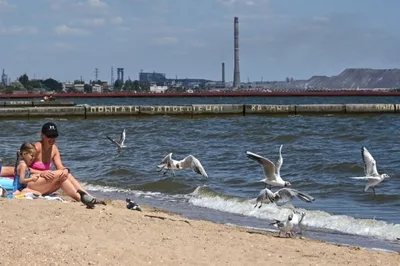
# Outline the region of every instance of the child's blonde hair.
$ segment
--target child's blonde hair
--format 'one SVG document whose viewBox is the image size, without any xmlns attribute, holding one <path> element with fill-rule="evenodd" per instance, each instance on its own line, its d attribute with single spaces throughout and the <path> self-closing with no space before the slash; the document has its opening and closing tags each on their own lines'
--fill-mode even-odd
<svg viewBox="0 0 400 266">
<path fill-rule="evenodd" d="M 17 172 L 17 167 L 19 163 L 20 159 L 21 155 L 22 157 L 23 152 L 29 152 L 36 151 L 36 148 L 34 144 L 29 142 L 24 142 L 20 147 L 20 148 L 17 152 L 17 156 L 14 170 L 14 174 L 18 173 Z"/>
</svg>

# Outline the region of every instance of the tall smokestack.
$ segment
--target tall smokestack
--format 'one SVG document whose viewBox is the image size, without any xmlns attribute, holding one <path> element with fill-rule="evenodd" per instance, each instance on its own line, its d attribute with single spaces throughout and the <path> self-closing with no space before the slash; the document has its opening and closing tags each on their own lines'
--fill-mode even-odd
<svg viewBox="0 0 400 266">
<path fill-rule="evenodd" d="M 234 72 L 233 87 L 236 88 L 240 87 L 240 79 L 239 60 L 239 24 L 238 17 L 235 17 L 234 20 Z"/>
<path fill-rule="evenodd" d="M 222 64 L 222 86 L 225 87 L 225 65 L 223 61 Z"/>
</svg>

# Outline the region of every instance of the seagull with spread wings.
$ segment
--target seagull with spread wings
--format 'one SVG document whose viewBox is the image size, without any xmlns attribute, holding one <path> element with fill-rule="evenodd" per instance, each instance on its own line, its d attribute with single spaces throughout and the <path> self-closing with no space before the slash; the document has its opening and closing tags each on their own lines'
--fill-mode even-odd
<svg viewBox="0 0 400 266">
<path fill-rule="evenodd" d="M 276 202 L 274 203 L 283 202 L 288 202 L 297 197 L 299 199 L 308 203 L 310 203 L 315 200 L 315 198 L 307 194 L 297 190 L 289 188 L 282 188 L 275 192 L 273 192 L 267 188 L 261 190 L 256 200 L 256 205 L 253 207 L 257 207 L 258 203 L 260 203 L 259 208 L 261 208 L 263 202 Z"/>
<path fill-rule="evenodd" d="M 367 183 L 364 189 L 364 193 L 365 192 L 371 187 L 375 196 L 375 186 L 380 183 L 385 179 L 390 178 L 388 177 L 390 176 L 385 173 L 381 174 L 378 173 L 375 159 L 373 157 L 364 145 L 361 149 L 361 154 L 364 164 L 364 170 L 365 176 L 361 177 L 350 177 L 351 179 L 362 180 L 367 180 Z"/>
<path fill-rule="evenodd" d="M 162 171 L 163 169 L 170 170 L 177 170 L 190 169 L 199 174 L 200 174 L 206 178 L 208 178 L 208 176 L 204 168 L 198 159 L 192 155 L 189 155 L 180 161 L 172 159 L 172 153 L 169 153 L 162 161 L 157 167 L 161 169 L 158 171 Z"/>
<path fill-rule="evenodd" d="M 284 145 L 281 145 L 279 151 L 279 158 L 276 164 L 276 165 L 268 159 L 256 154 L 249 151 L 246 151 L 247 157 L 259 163 L 263 168 L 264 172 L 264 176 L 265 178 L 261 180 L 260 181 L 265 183 L 265 187 L 267 187 L 267 184 L 271 186 L 286 187 L 291 185 L 291 183 L 282 179 L 280 175 L 280 169 L 283 163 L 283 159 L 281 151 L 283 146 Z"/>
<path fill-rule="evenodd" d="M 119 148 L 121 148 L 125 147 L 124 144 L 126 136 L 126 133 L 124 128 L 120 135 L 120 139 L 118 141 L 114 140 L 108 136 L 106 137 Z"/>
</svg>

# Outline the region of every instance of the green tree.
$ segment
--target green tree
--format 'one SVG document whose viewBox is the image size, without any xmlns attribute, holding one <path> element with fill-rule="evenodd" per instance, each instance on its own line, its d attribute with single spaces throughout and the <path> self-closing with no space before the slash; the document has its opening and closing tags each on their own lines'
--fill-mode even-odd
<svg viewBox="0 0 400 266">
<path fill-rule="evenodd" d="M 134 80 L 132 86 L 133 84 L 133 91 L 137 91 L 136 92 L 140 90 L 139 85 L 139 81 L 138 80 Z"/>
<path fill-rule="evenodd" d="M 56 80 L 52 79 L 53 78 L 49 78 L 47 79 L 42 81 L 42 84 L 50 90 L 52 90 L 56 92 L 62 92 L 63 86 L 61 83 Z"/>
<path fill-rule="evenodd" d="M 133 81 L 130 79 L 129 79 L 125 81 L 123 88 L 124 91 L 133 91 L 135 90 L 134 81 Z"/>
<path fill-rule="evenodd" d="M 118 79 L 114 82 L 114 89 L 121 90 L 121 89 L 123 85 L 122 80 Z"/>
<path fill-rule="evenodd" d="M 11 88 L 15 90 L 15 89 L 19 90 L 20 89 L 24 89 L 24 87 L 22 83 L 18 80 L 15 81 L 10 84 L 10 86 Z"/>
<path fill-rule="evenodd" d="M 40 80 L 36 79 L 31 79 L 33 80 L 29 80 L 27 87 L 32 88 L 41 88 L 41 85 Z"/>
<path fill-rule="evenodd" d="M 137 91 L 144 92 L 149 92 L 150 90 L 150 83 L 148 82 L 139 82 L 139 90 Z"/>
<path fill-rule="evenodd" d="M 28 87 L 29 80 L 29 76 L 28 78 L 27 74 L 24 74 L 18 78 L 18 80 L 25 88 Z"/>
</svg>

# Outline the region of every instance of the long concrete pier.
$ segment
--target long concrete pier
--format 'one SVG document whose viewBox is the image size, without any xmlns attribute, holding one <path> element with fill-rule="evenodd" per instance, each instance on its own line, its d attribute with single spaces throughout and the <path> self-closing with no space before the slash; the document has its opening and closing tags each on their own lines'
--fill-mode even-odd
<svg viewBox="0 0 400 266">
<path fill-rule="evenodd" d="M 0 106 L 0 119 L 15 119 L 17 118 L 26 119 L 64 117 L 82 119 L 86 119 L 106 117 L 130 117 L 160 115 L 183 116 L 191 117 L 198 116 L 213 116 L 234 115 L 238 116 L 257 115 L 309 115 L 332 114 L 345 114 L 349 115 L 362 114 L 376 114 L 385 113 L 400 114 L 400 104 L 311 104 L 289 105 L 253 104 L 198 104 L 174 106 L 156 105 L 158 106 L 103 106 L 75 105 L 69 102 L 65 103 L 46 103 L 38 104 L 28 101 L 24 102 L 7 102 Z"/>
</svg>

